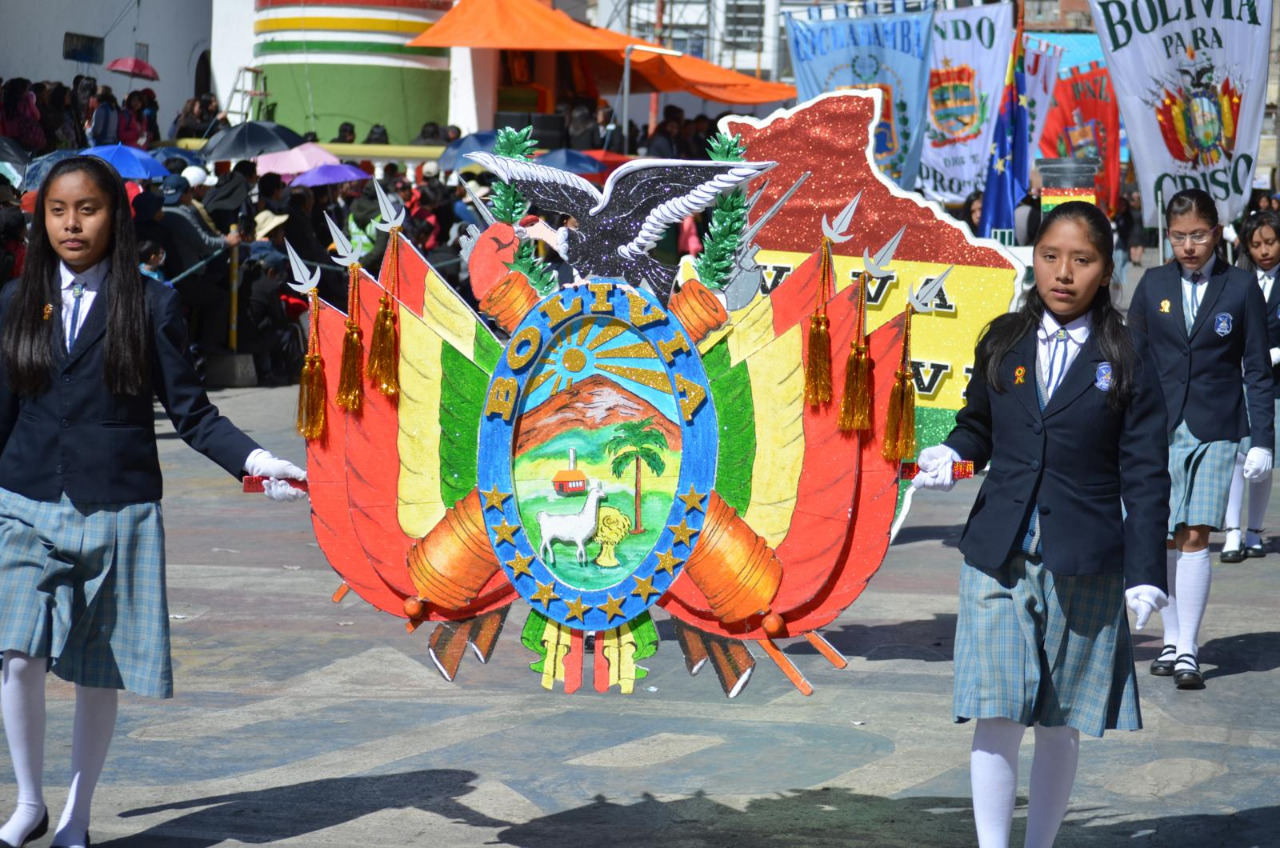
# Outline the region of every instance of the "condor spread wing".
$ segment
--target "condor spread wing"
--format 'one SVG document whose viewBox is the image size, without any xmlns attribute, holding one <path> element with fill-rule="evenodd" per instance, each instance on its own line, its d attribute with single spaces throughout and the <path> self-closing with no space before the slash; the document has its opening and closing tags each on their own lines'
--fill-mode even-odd
<svg viewBox="0 0 1280 848">
<path fill-rule="evenodd" d="M 566 214 L 582 220 L 601 199 L 599 191 L 587 181 L 574 174 L 530 161 L 499 156 L 489 153 L 477 152 L 468 154 L 468 157 L 516 188 L 538 209 Z"/>
<path fill-rule="evenodd" d="M 632 258 L 651 249 L 666 230 L 687 216 L 709 207 L 720 193 L 747 182 L 775 165 L 771 162 L 757 163 L 694 162 L 679 160 L 644 160 L 627 163 L 612 173 L 606 183 L 603 196 L 590 214 L 606 219 L 609 224 L 619 226 L 630 238 L 616 249 L 623 258 Z"/>
</svg>

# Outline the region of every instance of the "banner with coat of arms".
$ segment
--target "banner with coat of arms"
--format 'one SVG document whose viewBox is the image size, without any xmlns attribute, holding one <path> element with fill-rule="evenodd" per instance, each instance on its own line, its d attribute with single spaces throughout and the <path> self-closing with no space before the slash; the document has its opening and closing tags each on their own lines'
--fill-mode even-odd
<svg viewBox="0 0 1280 848">
<path fill-rule="evenodd" d="M 1010 3 L 937 11 L 934 17 L 927 99 L 928 106 L 918 188 L 927 198 L 947 204 L 963 203 L 969 193 L 981 188 L 985 178 L 994 127 L 1014 36 L 1013 13 Z"/>
<path fill-rule="evenodd" d="M 1060 62 L 1064 51 L 1062 47 L 1024 33 L 1023 42 L 1025 59 L 1024 63 L 1029 116 L 1029 144 L 1032 151 L 1038 148 L 1052 102 Z"/>
<path fill-rule="evenodd" d="M 1193 16 L 1190 6 L 1137 4 L 1115 0 L 1090 0 L 1091 10 L 1113 80 L 1143 196 L 1144 225 L 1159 226 L 1159 202 L 1186 188 L 1203 188 L 1215 198 L 1224 221 L 1243 213 L 1250 192 L 1265 108 L 1272 3 L 1254 0 L 1237 3 L 1197 3 Z"/>
<path fill-rule="evenodd" d="M 807 21 L 787 13 L 786 17 L 789 48 L 800 102 L 828 92 L 853 89 L 880 90 L 884 106 L 874 137 L 874 158 L 881 171 L 905 190 L 915 188 L 924 141 L 925 101 L 928 90 L 931 36 L 934 13 L 932 8 L 918 12 L 850 17 L 847 4 L 838 4 L 835 18 L 821 18 L 821 7 L 813 7 Z"/>
<path fill-rule="evenodd" d="M 1066 76 L 1057 81 L 1053 96 L 1053 105 L 1046 116 L 1039 148 L 1042 158 L 1093 158 L 1101 160 L 1095 179 L 1096 196 L 1100 206 L 1109 211 L 1114 209 L 1120 188 L 1120 117 L 1108 68 L 1095 61 L 1087 67 L 1072 67 Z"/>
</svg>

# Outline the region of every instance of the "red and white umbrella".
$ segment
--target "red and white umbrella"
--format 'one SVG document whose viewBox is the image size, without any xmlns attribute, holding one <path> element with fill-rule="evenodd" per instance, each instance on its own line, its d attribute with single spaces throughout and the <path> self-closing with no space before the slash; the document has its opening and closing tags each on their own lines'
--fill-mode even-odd
<svg viewBox="0 0 1280 848">
<path fill-rule="evenodd" d="M 106 67 L 109 70 L 129 76 L 151 80 L 159 80 L 158 74 L 154 67 L 144 60 L 133 57 L 121 57 L 111 61 Z"/>
</svg>

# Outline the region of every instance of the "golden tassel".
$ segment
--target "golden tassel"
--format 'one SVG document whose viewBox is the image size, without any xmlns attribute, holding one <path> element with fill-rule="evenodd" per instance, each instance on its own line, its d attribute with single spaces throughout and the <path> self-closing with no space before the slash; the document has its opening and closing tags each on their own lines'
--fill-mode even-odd
<svg viewBox="0 0 1280 848">
<path fill-rule="evenodd" d="M 805 399 L 808 404 L 815 405 L 830 402 L 832 395 L 831 352 L 829 321 L 826 310 L 826 303 L 833 290 L 830 239 L 824 237 L 821 249 L 817 303 L 814 315 L 810 319 L 807 365 L 805 371 Z"/>
<path fill-rule="evenodd" d="M 866 288 L 869 274 L 864 272 L 859 275 L 855 325 L 855 337 L 850 346 L 850 352 L 846 366 L 845 381 L 838 426 L 842 432 L 871 430 L 871 407 L 873 391 L 871 384 L 871 360 L 865 332 Z"/>
<path fill-rule="evenodd" d="M 310 309 L 310 329 L 308 348 L 300 378 L 300 384 L 297 420 L 297 430 L 306 440 L 314 440 L 323 437 L 325 430 L 325 409 L 326 387 L 323 360 L 320 355 L 319 337 L 318 299 L 314 289 L 309 293 Z"/>
<path fill-rule="evenodd" d="M 350 412 L 357 413 L 362 409 L 363 391 L 361 380 L 361 372 L 364 356 L 362 331 L 359 325 L 360 311 L 359 291 L 360 287 L 359 266 L 354 264 L 349 267 L 348 314 L 342 349 L 339 382 L 336 398 L 337 406 Z"/>
<path fill-rule="evenodd" d="M 398 367 L 399 360 L 396 315 L 393 305 L 398 295 L 398 229 L 393 228 L 389 235 L 390 285 L 385 287 L 387 292 L 382 295 L 378 312 L 375 319 L 368 365 L 368 377 L 381 394 L 396 400 L 399 392 Z"/>
<path fill-rule="evenodd" d="M 900 365 L 895 374 L 895 382 L 890 395 L 889 406 L 881 455 L 888 461 L 900 461 L 914 457 L 916 445 L 915 432 L 915 390 L 910 357 L 911 320 L 914 309 L 909 303 L 904 313 L 903 347 Z"/>
</svg>

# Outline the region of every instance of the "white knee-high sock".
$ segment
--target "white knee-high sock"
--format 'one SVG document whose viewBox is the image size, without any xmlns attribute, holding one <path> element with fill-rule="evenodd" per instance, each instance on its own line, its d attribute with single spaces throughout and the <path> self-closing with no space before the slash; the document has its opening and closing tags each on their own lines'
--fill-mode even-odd
<svg viewBox="0 0 1280 848">
<path fill-rule="evenodd" d="M 1259 533 L 1251 530 L 1262 530 L 1271 494 L 1271 478 L 1265 480 L 1249 481 L 1248 490 L 1249 503 L 1248 508 L 1248 521 L 1247 528 L 1253 528 L 1245 535 L 1245 544 L 1249 546 L 1260 545 L 1262 541 Z"/>
<path fill-rule="evenodd" d="M 1177 601 L 1177 564 L 1180 553 L 1170 548 L 1167 552 L 1167 576 L 1168 604 L 1161 612 L 1164 635 L 1163 640 L 1163 645 L 1177 645 L 1180 631 Z"/>
<path fill-rule="evenodd" d="M 1224 527 L 1228 532 L 1228 538 L 1223 550 L 1232 550 L 1230 529 L 1238 529 L 1242 527 L 1241 521 L 1244 497 L 1245 483 L 1243 476 L 1243 468 L 1245 457 L 1237 452 L 1231 480 Z"/>
<path fill-rule="evenodd" d="M 0 830 L 0 838 L 13 845 L 20 845 L 40 821 L 45 812 L 42 781 L 46 719 L 45 698 L 45 680 L 48 664 L 47 658 L 33 658 L 15 651 L 5 651 L 3 657 L 3 670 L 0 676 L 0 703 L 17 786 L 16 810 Z"/>
<path fill-rule="evenodd" d="M 77 685 L 76 690 L 76 708 L 73 729 L 72 754 L 72 779 L 67 802 L 62 814 L 54 840 L 58 845 L 73 846 L 84 846 L 89 825 L 91 804 L 94 791 L 105 762 L 116 720 L 118 704 L 118 690 Z"/>
<path fill-rule="evenodd" d="M 1192 552 L 1180 552 L 1176 567 L 1176 600 L 1179 629 L 1176 645 L 1178 654 L 1198 655 L 1198 634 L 1210 594 L 1211 564 L 1208 549 Z"/>
<path fill-rule="evenodd" d="M 1067 810 L 1077 768 L 1079 741 L 1078 731 L 1070 727 L 1043 727 L 1036 724 L 1034 752 L 1031 773 L 1027 825 L 1024 848 L 1051 848 Z"/>
<path fill-rule="evenodd" d="M 1016 798 L 1018 762 L 1018 751 L 1026 728 L 1021 724 L 1004 718 L 977 720 L 971 752 L 971 779 L 975 824 L 980 848 L 1007 848 Z"/>
</svg>

